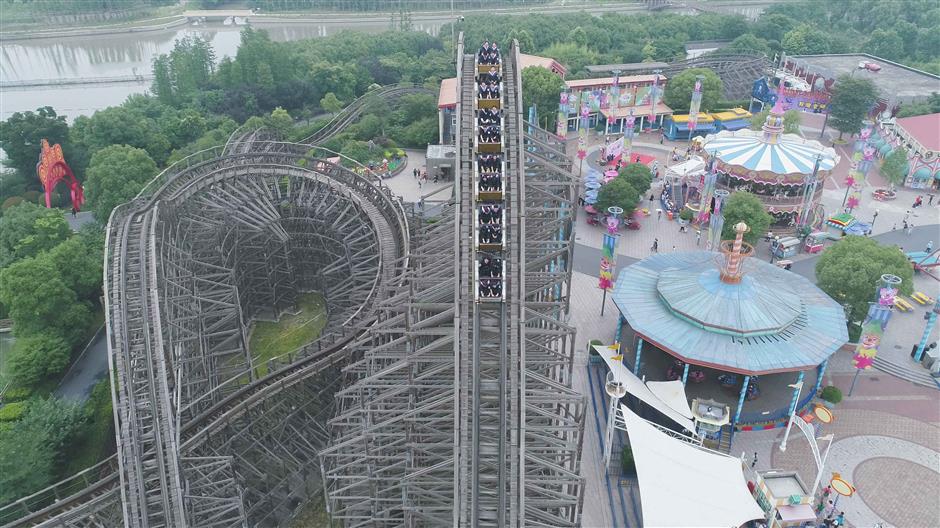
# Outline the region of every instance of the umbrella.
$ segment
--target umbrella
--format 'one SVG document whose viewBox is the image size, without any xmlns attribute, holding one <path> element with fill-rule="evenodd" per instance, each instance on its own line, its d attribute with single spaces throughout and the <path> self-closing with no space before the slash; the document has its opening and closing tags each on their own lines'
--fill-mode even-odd
<svg viewBox="0 0 940 528">
<path fill-rule="evenodd" d="M 598 211 L 591 205 L 586 205 L 584 208 L 586 212 L 592 214 L 596 214 Z"/>
<path fill-rule="evenodd" d="M 588 189 L 597 189 L 601 187 L 600 183 L 596 181 L 592 181 L 588 182 L 585 182 L 585 188 Z"/>
</svg>

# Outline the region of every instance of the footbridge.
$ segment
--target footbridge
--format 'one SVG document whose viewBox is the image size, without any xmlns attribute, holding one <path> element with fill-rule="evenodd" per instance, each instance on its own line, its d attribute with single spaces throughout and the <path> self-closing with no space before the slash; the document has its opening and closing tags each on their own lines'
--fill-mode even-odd
<svg viewBox="0 0 940 528">
<path fill-rule="evenodd" d="M 325 500 L 332 520 L 344 526 L 579 526 L 583 491 L 580 462 L 585 412 L 585 398 L 571 389 L 575 331 L 564 323 L 569 309 L 576 189 L 562 142 L 523 119 L 518 51 L 515 42 L 497 66 L 498 89 L 484 101 L 476 85 L 491 67 L 464 53 L 461 36 L 458 54 L 460 91 L 457 181 L 454 195 L 434 204 L 432 217 L 394 197 L 380 181 L 311 155 L 311 145 L 348 125 L 370 102 L 360 101 L 308 142 L 287 143 L 265 129 L 238 131 L 226 145 L 196 153 L 165 170 L 132 201 L 115 209 L 108 223 L 105 256 L 105 299 L 118 452 L 115 456 L 64 481 L 0 509 L 3 526 L 286 526 L 311 500 Z M 328 323 L 319 339 L 285 356 L 259 361 L 247 347 L 250 321 L 272 320 L 293 309 L 299 292 L 322 292 L 327 302 Z M 404 87 L 400 93 L 413 93 L 421 87 Z"/>
</svg>

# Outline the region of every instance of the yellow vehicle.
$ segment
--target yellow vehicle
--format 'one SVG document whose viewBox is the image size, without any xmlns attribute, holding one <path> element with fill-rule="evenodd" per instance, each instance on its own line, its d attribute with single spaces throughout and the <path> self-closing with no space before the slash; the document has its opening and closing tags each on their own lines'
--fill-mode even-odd
<svg viewBox="0 0 940 528">
<path fill-rule="evenodd" d="M 932 304 L 935 302 L 933 298 L 921 292 L 914 292 L 911 296 L 915 301 L 922 305 L 927 305 Z"/>
</svg>

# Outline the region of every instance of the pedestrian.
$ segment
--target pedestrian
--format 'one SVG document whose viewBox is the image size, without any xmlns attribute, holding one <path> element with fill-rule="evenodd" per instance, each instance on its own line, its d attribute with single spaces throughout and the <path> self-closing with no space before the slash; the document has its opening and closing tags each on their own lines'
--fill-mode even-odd
<svg viewBox="0 0 940 528">
<path fill-rule="evenodd" d="M 649 200 L 650 205 L 651 207 L 652 202 L 654 199 L 654 195 L 651 193 L 648 200 Z"/>
<path fill-rule="evenodd" d="M 755 450 L 754 455 L 752 460 L 751 467 L 753 469 L 755 467 L 758 460 L 758 454 Z"/>
<path fill-rule="evenodd" d="M 897 223 L 894 223 L 892 229 L 892 231 L 896 231 L 897 227 Z"/>
<path fill-rule="evenodd" d="M 929 253 L 932 251 L 933 245 L 933 241 L 931 240 L 929 241 L 928 242 L 926 248 L 926 252 Z"/>
<path fill-rule="evenodd" d="M 654 253 L 658 253 L 658 238 L 654 238 L 654 240 L 651 248 L 651 252 Z"/>
<path fill-rule="evenodd" d="M 662 213 L 662 209 L 657 209 L 657 220 L 661 220 Z"/>
<path fill-rule="evenodd" d="M 660 144 L 662 145 L 664 142 L 665 136 L 664 132 L 662 132 L 660 138 Z"/>
<path fill-rule="evenodd" d="M 932 205 L 933 200 L 935 196 L 935 195 L 931 193 L 929 194 L 928 195 L 928 205 Z"/>
<path fill-rule="evenodd" d="M 675 243 L 672 247 L 672 252 L 676 252 L 676 246 Z"/>
<path fill-rule="evenodd" d="M 844 511 L 839 513 L 835 520 L 837 526 L 844 526 L 845 521 L 844 518 Z"/>
<path fill-rule="evenodd" d="M 696 246 L 698 246 L 700 245 L 701 235 L 701 230 L 696 230 Z"/>
<path fill-rule="evenodd" d="M 909 236 L 913 233 L 912 232 L 914 225 L 912 222 L 909 222 L 907 228 L 906 234 Z"/>
</svg>

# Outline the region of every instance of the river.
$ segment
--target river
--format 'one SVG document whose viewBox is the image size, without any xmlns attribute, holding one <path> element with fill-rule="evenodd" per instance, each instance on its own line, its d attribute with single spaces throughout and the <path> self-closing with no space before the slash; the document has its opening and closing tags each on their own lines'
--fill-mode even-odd
<svg viewBox="0 0 940 528">
<path fill-rule="evenodd" d="M 10 41 L 0 42 L 0 81 L 43 84 L 47 81 L 139 76 L 150 76 L 152 60 L 159 55 L 170 52 L 176 40 L 188 36 L 199 36 L 211 43 L 218 60 L 236 54 L 241 28 L 218 23 L 196 27 L 189 26 L 150 32 Z M 13 113 L 48 105 L 71 120 L 80 115 L 89 115 L 99 109 L 119 104 L 129 95 L 148 91 L 151 83 L 148 79 L 140 82 L 95 83 L 18 87 L 3 87 L 0 105 L 0 119 L 6 119 Z M 302 23 L 251 24 L 257 28 L 266 29 L 274 41 L 291 41 L 333 34 L 344 27 L 342 21 L 328 24 Z M 360 23 L 354 24 L 358 31 L 379 32 L 390 28 L 388 22 Z M 417 29 L 436 34 L 440 27 L 440 23 L 418 25 Z"/>
</svg>

